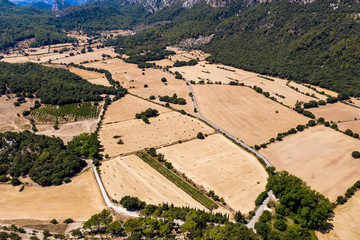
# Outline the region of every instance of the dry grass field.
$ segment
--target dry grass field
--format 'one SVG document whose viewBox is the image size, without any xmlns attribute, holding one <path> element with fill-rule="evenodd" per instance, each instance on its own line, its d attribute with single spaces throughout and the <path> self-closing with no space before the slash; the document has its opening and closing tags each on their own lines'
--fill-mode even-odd
<svg viewBox="0 0 360 240">
<path fill-rule="evenodd" d="M 234 86 L 197 85 L 193 86 L 195 97 L 199 105 L 200 113 L 207 119 L 239 139 L 250 145 L 265 143 L 271 138 L 276 137 L 279 132 L 284 132 L 301 124 L 307 123 L 309 119 L 269 99 L 247 87 Z"/>
<path fill-rule="evenodd" d="M 78 64 L 82 62 L 87 61 L 102 60 L 102 54 L 111 55 L 109 56 L 114 57 L 117 55 L 114 51 L 113 48 L 108 47 L 99 49 L 94 48 L 93 50 L 95 51 L 91 52 L 88 52 L 84 54 L 75 54 L 75 56 L 68 56 L 68 53 L 71 53 L 67 52 L 63 54 L 59 54 L 57 58 L 53 59 L 52 57 L 52 62 L 55 63 L 63 63 L 68 64 L 72 62 L 76 64 Z M 45 58 L 41 58 L 41 62 L 47 61 L 47 59 Z"/>
<path fill-rule="evenodd" d="M 130 92 L 147 99 L 153 95 L 157 98 L 155 101 L 164 104 L 166 102 L 160 102 L 158 96 L 163 96 L 165 95 L 172 96 L 175 92 L 179 98 L 183 98 L 187 101 L 187 105 L 181 105 L 169 104 L 176 109 L 183 109 L 187 112 L 192 113 L 194 108 L 193 104 L 189 95 L 188 87 L 186 85 L 185 81 L 181 80 L 175 79 L 174 75 L 171 74 L 158 69 L 154 69 L 150 68 L 143 71 L 134 64 L 127 63 L 119 59 L 106 60 L 106 61 L 90 63 L 84 65 L 91 67 L 105 69 L 111 72 L 114 79 L 120 82 L 122 86 L 127 88 Z M 166 83 L 160 82 L 163 77 L 167 79 Z M 149 87 L 145 88 L 145 83 Z"/>
<path fill-rule="evenodd" d="M 1 96 L 0 99 L 0 132 L 11 131 L 22 131 L 31 129 L 31 124 L 30 126 L 29 120 L 22 116 L 22 112 L 26 110 L 28 110 L 33 106 L 36 99 L 26 99 L 27 101 L 28 102 L 24 103 L 17 107 L 14 106 L 14 101 L 15 103 L 17 98 L 6 99 L 8 98 L 5 96 Z M 18 113 L 20 116 L 19 118 L 17 115 Z"/>
<path fill-rule="evenodd" d="M 343 205 L 338 205 L 334 211 L 335 215 L 334 219 L 329 222 L 333 225 L 333 229 L 329 233 L 323 234 L 319 232 L 316 232 L 316 236 L 317 236 L 319 240 L 356 240 L 360 239 L 360 228 L 358 227 L 360 223 L 359 217 L 360 207 L 360 192 L 357 192 L 348 202 Z"/>
<path fill-rule="evenodd" d="M 337 196 L 344 194 L 348 188 L 352 186 L 355 182 L 359 180 L 360 172 L 360 161 L 355 159 L 351 155 L 352 151 L 359 150 L 359 140 L 352 138 L 334 130 L 323 126 L 318 126 L 306 130 L 300 133 L 286 137 L 282 142 L 277 142 L 260 151 L 279 171 L 285 170 L 299 177 L 310 185 L 309 186 L 323 194 L 333 202 Z"/>
<path fill-rule="evenodd" d="M 82 133 L 91 133 L 95 131 L 98 123 L 100 119 L 90 119 L 88 120 L 84 120 L 75 122 L 71 122 L 59 125 L 59 129 L 55 130 L 53 127 L 54 124 L 36 124 L 38 131 L 36 134 L 59 137 L 60 138 L 66 143 L 72 140 L 73 137 Z"/>
<path fill-rule="evenodd" d="M 172 111 L 167 108 L 158 105 L 131 95 L 127 94 L 126 96 L 112 103 L 108 108 L 104 115 L 103 124 L 107 124 L 111 123 L 118 122 L 135 119 L 135 115 L 149 108 L 158 110 L 160 114 Z"/>
<path fill-rule="evenodd" d="M 154 118 L 149 118 L 150 124 L 146 124 L 140 119 L 131 120 L 110 124 L 102 125 L 99 134 L 99 139 L 104 148 L 104 154 L 109 154 L 109 156 L 113 156 L 141 150 L 145 148 L 158 147 L 176 142 L 179 140 L 185 140 L 190 139 L 196 136 L 198 132 L 202 132 L 205 134 L 214 132 L 214 130 L 198 120 L 176 112 L 169 112 L 167 113 L 162 113 L 158 116 Z M 124 144 L 117 144 L 118 140 L 113 136 L 120 136 Z"/>
<path fill-rule="evenodd" d="M 337 123 L 339 129 L 343 131 L 348 130 L 346 129 L 350 129 L 355 133 L 356 133 L 360 134 L 360 119 L 356 121 L 352 121 Z"/>
<path fill-rule="evenodd" d="M 255 200 L 260 193 L 265 190 L 268 175 L 262 166 L 255 157 L 237 146 L 220 134 L 214 134 L 202 140 L 197 139 L 184 143 L 162 148 L 157 151 L 163 153 L 166 159 L 173 164 L 174 167 L 198 184 L 203 186 L 207 190 L 214 190 L 216 194 L 223 198 L 228 205 L 234 209 L 246 213 L 255 208 Z"/>
<path fill-rule="evenodd" d="M 185 206 L 194 207 L 200 209 L 204 209 L 204 207 L 179 188 L 173 183 L 163 176 L 137 156 L 131 154 L 130 156 L 122 157 L 103 162 L 101 168 L 101 175 L 103 183 L 110 197 L 116 200 L 120 200 L 122 197 L 127 195 L 137 197 L 141 200 L 149 204 L 172 203 L 176 206 Z"/>
<path fill-rule="evenodd" d="M 110 87 L 111 85 L 107 79 L 106 80 L 105 74 L 99 73 L 92 71 L 90 71 L 73 67 L 70 67 L 69 70 L 71 72 L 78 75 L 87 80 L 91 83 L 99 85 L 108 86 Z"/>
<path fill-rule="evenodd" d="M 333 104 L 328 104 L 325 106 L 310 109 L 310 110 L 317 118 L 322 117 L 323 117 L 328 121 L 332 121 L 336 122 L 338 121 L 355 120 L 355 118 L 360 119 L 360 109 L 349 105 L 338 102 Z"/>
<path fill-rule="evenodd" d="M 59 219 L 73 218 L 75 220 L 86 220 L 94 214 L 99 212 L 106 207 L 104 203 L 99 189 L 94 176 L 90 169 L 72 179 L 71 183 L 58 186 L 47 187 L 33 186 L 26 186 L 22 192 L 18 192 L 20 187 L 13 187 L 8 184 L 0 184 L 0 190 L 1 194 L 0 203 L 0 219 L 35 219 L 50 220 L 54 218 Z"/>
<path fill-rule="evenodd" d="M 206 60 L 204 59 L 210 55 L 199 50 L 185 51 L 175 47 L 167 47 L 167 50 L 170 50 L 176 52 L 176 54 L 170 56 L 166 59 L 161 60 L 157 61 L 149 61 L 157 64 L 155 65 L 163 66 L 161 67 L 172 66 L 177 61 L 188 61 L 192 59 L 197 59 L 197 58 L 201 61 L 202 61 Z"/>
</svg>

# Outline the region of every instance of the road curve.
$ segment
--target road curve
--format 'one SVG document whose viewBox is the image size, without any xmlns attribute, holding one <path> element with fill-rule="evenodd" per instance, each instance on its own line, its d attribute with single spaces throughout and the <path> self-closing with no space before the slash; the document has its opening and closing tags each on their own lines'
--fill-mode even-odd
<svg viewBox="0 0 360 240">
<path fill-rule="evenodd" d="M 249 228 L 254 229 L 255 224 L 258 220 L 259 218 L 262 214 L 265 209 L 266 206 L 272 196 L 274 195 L 272 190 L 270 190 L 267 194 L 267 196 L 262 203 L 257 209 L 255 213 L 255 214 L 250 221 L 246 226 Z"/>
<path fill-rule="evenodd" d="M 139 215 L 138 213 L 133 211 L 129 211 L 124 208 L 120 206 L 116 206 L 113 202 L 111 202 L 104 187 L 96 168 L 92 163 L 92 170 L 94 174 L 99 187 L 102 195 L 107 207 L 113 209 L 115 212 L 123 214 L 128 216 L 135 217 L 139 217 Z"/>
<path fill-rule="evenodd" d="M 201 116 L 198 105 L 195 98 L 190 82 L 188 80 L 184 79 L 185 80 L 191 94 L 192 102 L 193 100 L 194 107 L 196 111 L 196 116 L 200 119 L 207 123 L 209 125 L 216 129 L 220 132 L 222 133 L 229 138 L 233 140 L 244 148 L 251 152 L 255 155 L 265 163 L 266 167 L 272 167 L 271 163 L 263 156 L 255 150 L 237 138 L 228 133 L 224 130 L 219 127 L 206 119 L 202 116 Z"/>
</svg>

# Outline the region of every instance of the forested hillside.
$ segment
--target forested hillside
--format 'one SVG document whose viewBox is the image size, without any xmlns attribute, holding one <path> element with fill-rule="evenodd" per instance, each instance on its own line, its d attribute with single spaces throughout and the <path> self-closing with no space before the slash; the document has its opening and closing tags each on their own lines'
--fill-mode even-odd
<svg viewBox="0 0 360 240">
<path fill-rule="evenodd" d="M 69 103 L 75 103 L 85 101 L 97 101 L 102 100 L 101 94 L 115 94 L 118 92 L 113 88 L 92 84 L 78 76 L 63 69 L 56 69 L 33 63 L 19 64 L 15 64 L 0 62 L 0 93 L 4 94 L 8 92 L 15 93 L 25 93 L 35 95 L 40 98 L 42 103 L 62 105 Z"/>
</svg>

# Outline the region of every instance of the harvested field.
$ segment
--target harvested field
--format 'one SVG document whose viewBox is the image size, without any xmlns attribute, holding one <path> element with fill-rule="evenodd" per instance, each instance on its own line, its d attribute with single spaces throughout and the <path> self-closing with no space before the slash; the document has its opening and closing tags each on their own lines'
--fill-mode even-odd
<svg viewBox="0 0 360 240">
<path fill-rule="evenodd" d="M 92 67 L 105 69 L 111 72 L 114 79 L 120 82 L 123 87 L 127 88 L 130 92 L 147 99 L 153 95 L 157 98 L 155 101 L 164 104 L 166 102 L 160 102 L 158 96 L 163 96 L 165 95 L 172 96 L 175 92 L 179 98 L 184 98 L 188 104 L 182 105 L 169 104 L 176 109 L 183 109 L 187 112 L 192 113 L 194 108 L 193 104 L 189 95 L 188 87 L 185 82 L 186 81 L 175 79 L 174 75 L 171 74 L 158 69 L 149 68 L 144 71 L 138 68 L 136 64 L 127 63 L 119 59 L 112 59 L 105 61 L 86 64 L 87 67 Z M 167 79 L 166 83 L 160 82 L 163 77 Z M 145 84 L 148 86 L 145 89 Z"/>
<path fill-rule="evenodd" d="M 103 120 L 103 124 L 107 124 L 129 120 L 135 119 L 135 115 L 149 108 L 158 110 L 160 114 L 172 111 L 167 108 L 158 105 L 131 95 L 127 94 L 126 96 L 112 103 L 108 108 L 106 112 Z"/>
<path fill-rule="evenodd" d="M 326 121 L 332 121 L 336 122 L 338 121 L 355 120 L 355 118 L 360 119 L 360 109 L 349 105 L 338 102 L 337 103 L 331 104 L 327 104 L 327 105 L 316 108 L 311 108 L 310 110 L 317 118 L 322 117 L 324 117 Z"/>
<path fill-rule="evenodd" d="M 109 156 L 113 156 L 141 150 L 145 148 L 162 146 L 176 142 L 179 140 L 185 140 L 190 139 L 196 136 L 198 132 L 202 132 L 205 134 L 214 132 L 214 130 L 198 120 L 176 112 L 170 112 L 166 113 L 163 113 L 154 118 L 149 118 L 150 124 L 146 124 L 140 119 L 124 121 L 117 123 L 102 125 L 99 135 L 99 139 L 104 147 L 104 154 L 109 154 Z M 118 139 L 112 138 L 115 136 L 120 136 L 124 144 L 117 144 Z"/>
<path fill-rule="evenodd" d="M 101 176 L 105 187 L 110 197 L 119 201 L 125 195 L 135 196 L 149 204 L 170 203 L 174 203 L 175 206 L 187 206 L 200 209 L 204 209 L 204 207 L 184 192 L 173 183 L 167 179 L 146 163 L 138 157 L 134 155 L 129 155 L 131 156 L 121 157 L 103 162 L 100 168 L 102 173 Z"/>
<path fill-rule="evenodd" d="M 104 203 L 99 189 L 94 176 L 90 169 L 75 177 L 71 183 L 58 186 L 47 187 L 33 186 L 26 186 L 22 192 L 19 191 L 20 186 L 14 187 L 8 184 L 0 184 L 0 191 L 2 195 L 0 199 L 0 219 L 33 219 L 50 220 L 54 218 L 59 219 L 73 218 L 75 220 L 86 220 L 94 214 L 99 212 L 106 207 Z"/>
<path fill-rule="evenodd" d="M 91 133 L 95 131 L 98 123 L 100 119 L 89 119 L 91 120 L 86 120 L 74 122 L 67 123 L 63 124 L 59 124 L 59 128 L 60 129 L 56 130 L 53 128 L 54 124 L 36 124 L 38 131 L 36 134 L 59 137 L 60 138 L 66 143 L 72 140 L 73 137 L 82 133 Z"/>
<path fill-rule="evenodd" d="M 17 98 L 13 98 L 9 99 L 8 100 L 6 96 L 1 96 L 0 99 L 0 132 L 11 131 L 22 131 L 31 129 L 31 126 L 28 119 L 22 116 L 22 112 L 26 110 L 29 110 L 34 104 L 34 102 L 38 99 L 32 98 L 34 99 L 26 99 L 27 102 L 22 104 L 19 106 L 15 107 L 14 104 L 15 103 Z M 17 115 L 18 113 L 20 116 L 19 118 Z"/>
<path fill-rule="evenodd" d="M 348 130 L 346 129 L 350 129 L 355 133 L 356 133 L 360 134 L 360 119 L 356 121 L 349 121 L 345 122 L 337 123 L 339 129 L 343 131 Z"/>
<path fill-rule="evenodd" d="M 358 227 L 360 223 L 359 217 L 360 207 L 360 191 L 357 191 L 348 202 L 343 205 L 338 205 L 334 211 L 335 215 L 334 219 L 329 223 L 333 225 L 333 229 L 329 233 L 323 234 L 319 232 L 316 232 L 316 236 L 317 236 L 319 240 L 356 240 L 360 239 L 360 228 Z"/>
<path fill-rule="evenodd" d="M 68 64 L 72 62 L 76 64 L 78 64 L 82 62 L 87 61 L 101 60 L 103 59 L 102 54 L 111 55 L 109 56 L 114 57 L 117 55 L 114 51 L 113 48 L 107 47 L 106 48 L 98 49 L 94 48 L 94 52 L 88 52 L 84 54 L 80 54 L 78 55 L 66 57 L 70 52 L 67 52 L 63 54 L 59 54 L 57 58 L 53 59 L 52 57 L 52 62 L 55 63 L 63 63 Z M 47 61 L 47 59 L 41 57 L 41 61 Z"/>
<path fill-rule="evenodd" d="M 156 152 L 164 154 L 166 160 L 172 163 L 174 167 L 196 183 L 203 186 L 207 191 L 214 190 L 215 193 L 224 199 L 227 204 L 234 209 L 246 213 L 255 208 L 255 200 L 261 192 L 265 190 L 265 186 L 267 182 L 267 173 L 255 157 L 237 146 L 220 134 L 214 134 L 202 140 L 197 139 L 184 143 L 162 148 Z"/>
<path fill-rule="evenodd" d="M 155 63 L 157 63 L 155 64 L 163 67 L 170 66 L 172 66 L 177 61 L 188 61 L 192 59 L 197 59 L 197 57 L 200 61 L 204 61 L 206 57 L 207 57 L 210 55 L 199 50 L 185 51 L 175 47 L 167 47 L 167 51 L 168 50 L 176 52 L 176 54 L 174 55 L 168 56 L 168 58 L 157 61 L 149 61 Z"/>
<path fill-rule="evenodd" d="M 85 79 L 94 84 L 106 86 L 108 86 L 110 87 L 111 85 L 107 79 L 106 80 L 105 74 L 100 73 L 92 71 L 90 71 L 73 67 L 71 67 L 70 66 L 69 71 L 80 76 Z"/>
<path fill-rule="evenodd" d="M 307 182 L 310 187 L 318 191 L 327 197 L 332 201 L 335 201 L 336 197 L 345 193 L 347 189 L 353 185 L 359 179 L 360 173 L 360 161 L 353 158 L 350 154 L 355 150 L 359 150 L 359 140 L 353 138 L 329 128 L 322 126 L 316 126 L 299 133 L 287 137 L 281 142 L 277 142 L 269 145 L 268 148 L 260 150 L 260 153 L 264 155 L 279 171 L 285 170 L 293 174 Z"/>
<path fill-rule="evenodd" d="M 194 85 L 193 88 L 195 97 L 199 105 L 200 113 L 207 119 L 239 139 L 250 145 L 261 144 L 266 142 L 271 138 L 276 137 L 278 133 L 287 131 L 295 127 L 299 124 L 307 123 L 309 119 L 288 108 L 281 105 L 257 93 L 252 88 L 236 86 Z"/>
</svg>

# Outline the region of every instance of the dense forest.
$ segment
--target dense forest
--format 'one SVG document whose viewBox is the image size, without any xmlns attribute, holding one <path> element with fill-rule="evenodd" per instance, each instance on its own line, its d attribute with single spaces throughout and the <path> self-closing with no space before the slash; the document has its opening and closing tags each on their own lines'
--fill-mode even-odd
<svg viewBox="0 0 360 240">
<path fill-rule="evenodd" d="M 14 93 L 22 93 L 33 94 L 40 98 L 42 103 L 61 105 L 71 103 L 76 103 L 84 101 L 97 101 L 102 100 L 101 94 L 117 94 L 117 89 L 92 84 L 78 76 L 63 69 L 57 69 L 48 67 L 33 63 L 15 64 L 0 62 L 0 93 L 5 94 L 9 92 Z"/>
<path fill-rule="evenodd" d="M 29 175 L 31 179 L 42 186 L 59 185 L 63 182 L 69 182 L 71 177 L 80 171 L 86 164 L 80 157 L 81 155 L 76 152 L 76 151 L 66 147 L 60 138 L 54 138 L 41 135 L 36 135 L 28 131 L 25 131 L 21 133 L 10 132 L 0 133 L 0 175 L 2 179 L 6 179 L 5 175 L 9 174 L 14 179 L 16 179 L 21 176 L 25 176 Z M 16 183 L 13 179 L 12 183 Z"/>
</svg>

